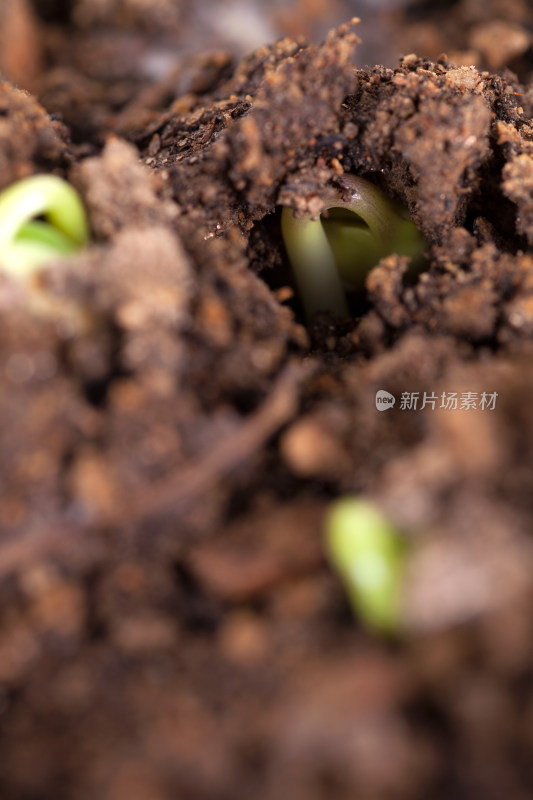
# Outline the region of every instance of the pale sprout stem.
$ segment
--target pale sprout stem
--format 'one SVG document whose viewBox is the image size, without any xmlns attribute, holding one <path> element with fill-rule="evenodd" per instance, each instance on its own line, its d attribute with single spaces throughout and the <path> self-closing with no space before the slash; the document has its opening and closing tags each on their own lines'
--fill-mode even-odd
<svg viewBox="0 0 533 800">
<path fill-rule="evenodd" d="M 393 252 L 410 256 L 415 265 L 419 264 L 426 244 L 412 221 L 404 216 L 400 207 L 384 195 L 374 184 L 363 178 L 345 175 L 342 180 L 344 193 L 332 188 L 327 193 L 325 199 L 325 217 L 313 219 L 310 214 L 298 219 L 289 207 L 282 210 L 282 233 L 297 287 L 307 319 L 319 311 L 328 312 L 339 318 L 349 314 L 345 291 L 362 286 L 369 270 L 385 256 Z"/>
</svg>

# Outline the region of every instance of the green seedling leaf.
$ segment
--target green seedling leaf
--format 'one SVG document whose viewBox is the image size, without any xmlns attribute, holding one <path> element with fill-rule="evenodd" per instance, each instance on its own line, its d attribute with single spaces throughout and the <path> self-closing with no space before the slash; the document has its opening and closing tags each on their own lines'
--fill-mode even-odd
<svg viewBox="0 0 533 800">
<path fill-rule="evenodd" d="M 54 176 L 38 175 L 23 180 L 9 187 L 0 194 L 0 267 L 15 277 L 27 278 L 46 261 L 75 252 L 87 242 L 89 233 L 85 211 L 77 192 L 66 182 Z M 36 220 L 43 216 L 45 221 Z"/>
<path fill-rule="evenodd" d="M 333 503 L 328 512 L 326 523 L 326 540 L 329 559 L 343 580 L 352 606 L 358 617 L 370 628 L 386 634 L 396 634 L 399 629 L 400 599 L 403 580 L 406 550 L 404 542 L 398 532 L 387 520 L 373 503 L 363 499 L 347 497 Z"/>
</svg>

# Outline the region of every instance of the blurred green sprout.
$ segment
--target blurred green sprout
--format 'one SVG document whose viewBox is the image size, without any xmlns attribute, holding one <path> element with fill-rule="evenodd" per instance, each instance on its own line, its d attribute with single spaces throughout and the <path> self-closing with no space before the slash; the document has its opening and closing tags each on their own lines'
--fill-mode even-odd
<svg viewBox="0 0 533 800">
<path fill-rule="evenodd" d="M 37 175 L 20 181 L 5 189 L 0 195 L 0 269 L 17 279 L 29 279 L 47 261 L 74 253 L 86 243 L 89 237 L 88 225 L 85 211 L 79 196 L 72 186 L 59 178 L 51 175 Z"/>
<path fill-rule="evenodd" d="M 411 257 L 411 270 L 417 271 L 421 266 L 426 245 L 422 236 L 401 205 L 391 200 L 374 184 L 360 177 L 345 175 L 342 180 L 344 192 L 330 187 L 325 198 L 325 216 L 314 219 L 308 214 L 298 219 L 290 208 L 283 208 L 281 222 L 283 238 L 305 314 L 308 319 L 318 311 L 326 311 L 338 317 L 347 316 L 349 312 L 345 291 L 363 287 L 368 272 L 384 257 L 393 253 Z"/>
<path fill-rule="evenodd" d="M 400 628 L 400 602 L 404 577 L 406 550 L 405 542 L 397 531 L 374 504 L 367 500 L 355 497 L 345 497 L 333 503 L 328 511 L 326 522 L 326 535 L 328 558 L 340 575 L 355 613 L 368 628 L 387 635 L 396 635 Z"/>
</svg>

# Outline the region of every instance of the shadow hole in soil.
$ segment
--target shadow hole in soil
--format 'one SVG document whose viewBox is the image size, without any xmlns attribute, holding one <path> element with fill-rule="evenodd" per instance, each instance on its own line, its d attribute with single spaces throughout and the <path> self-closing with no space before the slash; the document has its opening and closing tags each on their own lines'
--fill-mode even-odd
<svg viewBox="0 0 533 800">
<path fill-rule="evenodd" d="M 324 498 L 328 500 L 335 498 L 337 494 L 337 488 L 334 484 L 295 477 L 284 464 L 280 464 L 278 452 L 280 433 L 271 439 L 271 447 L 265 455 L 264 468 L 264 475 L 261 470 L 261 488 L 264 492 L 273 494 L 282 502 L 289 502 L 298 495 L 307 493 L 314 498 Z M 228 500 L 225 512 L 226 517 L 233 520 L 245 517 L 249 514 L 257 513 L 254 503 L 254 495 L 248 482 L 245 481 L 241 484 L 237 484 Z"/>
<path fill-rule="evenodd" d="M 86 596 L 90 600 L 87 602 L 86 627 L 86 638 L 91 642 L 101 641 L 108 637 L 109 630 L 108 625 L 104 622 L 99 611 L 99 603 L 95 601 L 99 593 L 102 576 L 98 569 L 94 569 L 86 574 L 84 580 Z"/>
<path fill-rule="evenodd" d="M 63 358 L 66 370 L 78 375 L 82 385 L 82 391 L 88 404 L 98 409 L 106 408 L 110 386 L 119 379 L 131 377 L 132 373 L 121 364 L 121 355 L 123 348 L 123 335 L 119 328 L 111 325 L 109 334 L 110 340 L 105 356 L 106 360 L 106 366 L 105 373 L 98 377 L 91 377 L 86 374 L 79 374 L 80 370 L 76 362 L 76 356 L 66 348 L 63 354 Z"/>
<path fill-rule="evenodd" d="M 493 234 L 495 244 L 500 250 L 514 254 L 519 250 L 527 251 L 528 247 L 527 240 L 518 234 L 516 228 L 516 205 L 507 198 L 501 190 L 502 176 L 502 170 L 506 163 L 501 147 L 496 142 L 492 142 L 493 156 L 480 170 L 479 188 L 473 194 L 469 201 L 464 223 L 464 227 L 476 236 L 476 222 L 480 217 L 488 222 Z"/>
<path fill-rule="evenodd" d="M 73 5 L 73 0 L 33 0 L 32 5 L 33 10 L 39 18 L 46 22 L 51 22 L 58 23 L 70 22 Z"/>
<path fill-rule="evenodd" d="M 102 409 L 106 408 L 109 389 L 112 383 L 118 379 L 126 376 L 130 373 L 116 370 L 118 371 L 112 371 L 104 377 L 96 379 L 88 379 L 81 382 L 81 392 L 87 403 L 94 408 L 98 409 Z"/>
<path fill-rule="evenodd" d="M 94 407 L 101 408 L 106 405 L 108 390 L 112 379 L 110 376 L 102 379 L 87 381 L 84 385 L 84 394 L 88 403 Z"/>
<path fill-rule="evenodd" d="M 183 561 L 176 561 L 173 567 L 178 596 L 179 610 L 185 627 L 192 632 L 208 634 L 214 633 L 218 628 L 222 615 L 222 611 L 215 601 L 205 593 L 188 567 Z"/>
<path fill-rule="evenodd" d="M 427 692 L 420 692 L 415 699 L 406 702 L 403 707 L 403 711 L 409 723 L 422 734 L 439 742 L 439 747 L 448 752 L 454 739 L 455 731 L 452 723 L 438 702 Z"/>
<path fill-rule="evenodd" d="M 262 393 L 257 391 L 255 388 L 246 388 L 240 387 L 232 393 L 231 397 L 232 403 L 236 411 L 241 415 L 246 416 L 254 412 L 257 408 L 262 398 Z"/>
<path fill-rule="evenodd" d="M 403 712 L 409 727 L 418 733 L 422 740 L 432 744 L 434 748 L 439 754 L 445 767 L 445 771 L 440 771 L 430 779 L 430 784 L 425 787 L 424 797 L 430 797 L 434 800 L 449 798 L 455 800 L 468 800 L 469 794 L 465 792 L 459 779 L 460 766 L 455 757 L 455 746 L 458 739 L 458 735 L 456 727 L 436 698 L 432 697 L 431 693 L 426 691 L 420 691 L 416 698 L 403 704 Z"/>
<path fill-rule="evenodd" d="M 451 9 L 460 4 L 461 0 L 419 0 L 418 4 L 407 5 L 404 12 L 406 19 L 410 22 L 422 21 L 427 22 L 428 17 L 440 11 L 446 15 L 449 15 Z"/>
</svg>

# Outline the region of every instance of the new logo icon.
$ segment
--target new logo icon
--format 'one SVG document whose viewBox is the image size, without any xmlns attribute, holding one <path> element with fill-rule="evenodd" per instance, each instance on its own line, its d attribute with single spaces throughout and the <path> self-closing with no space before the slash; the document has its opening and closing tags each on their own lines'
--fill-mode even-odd
<svg viewBox="0 0 533 800">
<path fill-rule="evenodd" d="M 378 390 L 376 393 L 375 404 L 376 402 L 376 407 L 379 411 L 383 411 L 391 409 L 394 405 L 396 401 L 395 397 L 390 393 L 384 390 Z"/>
</svg>

